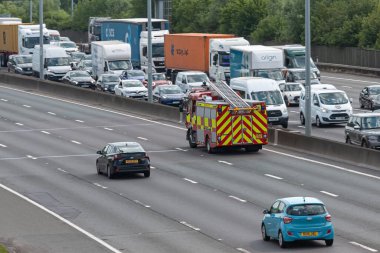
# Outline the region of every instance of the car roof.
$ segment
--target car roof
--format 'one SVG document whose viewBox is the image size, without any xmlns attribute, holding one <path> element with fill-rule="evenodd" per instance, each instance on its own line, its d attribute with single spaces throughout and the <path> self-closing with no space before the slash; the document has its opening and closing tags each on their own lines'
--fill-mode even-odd
<svg viewBox="0 0 380 253">
<path fill-rule="evenodd" d="M 180 71 L 182 72 L 178 72 L 186 75 L 195 74 L 206 74 L 204 72 L 198 71 Z"/>
<path fill-rule="evenodd" d="M 112 142 L 114 143 L 109 143 L 109 145 L 112 145 L 118 147 L 126 146 L 129 147 L 127 146 L 134 147 L 143 147 L 137 142 Z"/>
<path fill-rule="evenodd" d="M 312 197 L 286 197 L 288 198 L 277 199 L 283 202 L 287 205 L 305 204 L 324 204 L 322 201 L 316 198 Z"/>
<path fill-rule="evenodd" d="M 365 87 L 367 88 L 371 88 L 380 87 L 380 84 L 373 84 L 375 85 L 369 85 Z"/>
<path fill-rule="evenodd" d="M 124 79 L 126 80 L 121 80 L 122 83 L 141 83 L 141 81 L 136 79 Z"/>
<path fill-rule="evenodd" d="M 352 114 L 351 117 L 371 117 L 373 116 L 380 117 L 380 111 L 376 112 L 375 110 L 374 112 L 370 112 L 356 113 Z"/>
</svg>

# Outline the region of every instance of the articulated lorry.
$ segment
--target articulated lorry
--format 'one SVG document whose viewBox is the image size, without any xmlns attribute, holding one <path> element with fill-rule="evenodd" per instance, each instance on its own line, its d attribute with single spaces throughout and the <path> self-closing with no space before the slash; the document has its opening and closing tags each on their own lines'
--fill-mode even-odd
<svg viewBox="0 0 380 253">
<path fill-rule="evenodd" d="M 130 44 L 131 48 L 131 60 L 134 68 L 145 70 L 148 68 L 148 55 L 147 51 L 148 43 L 148 18 L 132 18 L 130 19 L 112 19 L 101 21 L 101 40 L 118 40 Z M 152 67 L 155 68 L 156 72 L 165 72 L 164 57 L 164 35 L 169 33 L 169 24 L 168 20 L 162 19 L 152 19 Z"/>
<path fill-rule="evenodd" d="M 279 49 L 271 47 L 259 45 L 253 45 L 249 46 L 237 46 L 231 47 L 230 66 L 231 74 L 231 78 L 242 77 L 260 77 L 269 78 L 275 80 L 278 84 L 285 83 L 285 79 L 282 72 L 284 68 L 283 61 L 283 51 Z"/>
<path fill-rule="evenodd" d="M 9 56 L 13 54 L 32 54 L 33 52 L 34 46 L 40 44 L 40 36 L 39 25 L 12 23 L 8 24 L 3 22 L 0 26 L 0 62 L 1 66 L 6 66 Z M 49 34 L 44 24 L 43 29 L 43 44 L 49 44 Z"/>
<path fill-rule="evenodd" d="M 131 56 L 131 49 L 130 44 L 119 41 L 97 41 L 91 43 L 92 69 L 92 73 L 93 77 L 97 80 L 100 75 L 104 73 L 113 73 L 121 76 L 122 71 L 132 69 Z"/>
<path fill-rule="evenodd" d="M 243 38 L 237 37 L 231 34 L 217 34 L 195 33 L 182 33 L 180 34 L 171 34 L 165 35 L 165 64 L 168 77 L 169 75 L 174 81 L 176 74 L 180 71 L 202 71 L 209 75 L 211 80 L 228 80 L 230 72 L 230 50 L 231 46 L 249 45 L 249 42 Z"/>
</svg>

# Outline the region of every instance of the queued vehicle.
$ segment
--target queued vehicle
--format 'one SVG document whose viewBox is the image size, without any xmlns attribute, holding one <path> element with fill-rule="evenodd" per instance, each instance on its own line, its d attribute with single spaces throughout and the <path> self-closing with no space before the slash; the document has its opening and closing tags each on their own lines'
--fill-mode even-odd
<svg viewBox="0 0 380 253">
<path fill-rule="evenodd" d="M 78 48 L 76 44 L 74 43 L 76 42 L 68 41 L 59 41 L 61 42 L 57 42 L 56 45 L 61 47 L 65 49 L 65 51 L 69 54 L 73 52 L 77 52 L 78 50 Z"/>
<path fill-rule="evenodd" d="M 182 102 L 185 96 L 185 94 L 183 93 L 181 88 L 176 85 L 158 85 L 153 91 L 153 101 L 156 102 L 167 105 L 174 105 L 179 106 Z"/>
<path fill-rule="evenodd" d="M 163 85 L 170 85 L 173 83 L 169 80 L 167 80 L 166 75 L 163 73 L 152 73 L 152 86 L 153 90 L 156 86 Z M 146 74 L 144 82 L 143 83 L 147 88 L 148 86 L 148 78 Z"/>
<path fill-rule="evenodd" d="M 183 91 L 184 93 L 189 92 L 193 89 L 202 87 L 206 82 L 206 84 L 210 83 L 210 81 L 208 77 L 204 72 L 198 71 L 181 71 L 183 72 L 178 72 L 178 73 L 175 80 L 175 84 L 179 86 Z"/>
<path fill-rule="evenodd" d="M 61 36 L 60 39 L 60 41 L 71 41 L 69 37 Z"/>
<path fill-rule="evenodd" d="M 115 86 L 115 94 L 120 96 L 132 98 L 137 98 L 146 99 L 148 95 L 148 89 L 138 80 L 121 80 L 119 84 L 120 85 Z"/>
<path fill-rule="evenodd" d="M 136 142 L 117 142 L 113 143 L 108 143 L 102 150 L 96 151 L 101 156 L 97 158 L 96 162 L 97 174 L 105 174 L 109 179 L 113 178 L 116 174 L 129 173 L 143 173 L 145 177 L 150 177 L 150 159 L 146 152 L 140 144 Z"/>
<path fill-rule="evenodd" d="M 64 77 L 62 78 L 62 82 L 68 84 L 84 88 L 89 88 L 94 89 L 95 87 L 95 81 L 90 75 L 87 71 L 79 70 L 74 70 L 66 73 Z"/>
<path fill-rule="evenodd" d="M 106 92 L 115 93 L 115 86 L 116 86 L 120 83 L 120 79 L 118 75 L 114 74 L 104 74 L 100 75 L 96 83 L 96 89 Z"/>
<path fill-rule="evenodd" d="M 323 202 L 316 198 L 310 197 L 290 197 L 276 200 L 269 210 L 266 209 L 263 211 L 264 215 L 261 226 L 262 237 L 264 241 L 268 241 L 272 238 L 278 240 L 279 246 L 283 248 L 287 247 L 291 241 L 306 240 L 324 240 L 327 247 L 328 246 L 332 246 L 334 239 L 334 229 L 331 216 L 328 212 Z"/>
<path fill-rule="evenodd" d="M 90 54 L 84 54 L 83 58 L 81 59 L 84 60 L 92 60 L 92 55 Z"/>
<path fill-rule="evenodd" d="M 380 149 L 380 112 L 372 112 L 370 113 L 359 113 L 350 115 L 349 121 L 345 127 L 345 133 L 346 143 L 351 144 L 359 145 L 363 147 L 376 149 Z"/>
<path fill-rule="evenodd" d="M 121 75 L 120 74 L 120 79 L 123 80 L 138 80 L 142 83 L 145 79 L 145 73 L 141 70 L 135 69 L 131 69 L 133 70 L 127 70 L 123 71 Z"/>
<path fill-rule="evenodd" d="M 87 71 L 91 76 L 92 74 L 92 60 L 86 60 L 82 59 L 77 65 L 76 69 L 81 70 Z"/>
<path fill-rule="evenodd" d="M 288 107 L 292 105 L 299 105 L 299 101 L 301 94 L 304 89 L 303 85 L 299 83 L 283 83 L 279 85 L 281 91 L 283 95 L 284 101 L 285 103 Z"/>
<path fill-rule="evenodd" d="M 286 82 L 295 82 L 300 83 L 303 85 L 305 85 L 306 79 L 306 70 L 301 68 L 290 68 L 292 69 L 287 69 L 285 72 L 285 78 Z M 316 73 L 311 71 L 310 74 L 310 84 L 312 85 L 317 84 L 321 84 L 321 83 L 318 78 L 319 77 L 315 74 Z"/>
<path fill-rule="evenodd" d="M 360 91 L 359 100 L 360 108 L 367 108 L 373 110 L 377 109 L 374 107 L 379 106 L 377 101 L 378 101 L 379 97 L 378 99 L 377 96 L 380 95 L 380 85 L 371 85 L 364 88 L 363 88 L 361 92 Z M 377 99 L 376 101 L 373 100 Z M 377 103 L 377 105 L 374 104 Z"/>
<path fill-rule="evenodd" d="M 73 69 L 76 69 L 77 68 L 77 64 L 80 62 L 83 57 L 84 57 L 85 53 L 81 52 L 72 52 L 70 55 L 70 64 Z"/>
<path fill-rule="evenodd" d="M 373 100 L 373 110 L 379 110 L 380 108 L 380 94 L 376 96 L 375 96 Z"/>
<path fill-rule="evenodd" d="M 27 75 L 31 75 L 33 74 L 32 63 L 32 55 L 11 55 L 10 54 L 9 59 L 7 64 L 8 72 L 13 72 L 18 74 Z"/>
</svg>

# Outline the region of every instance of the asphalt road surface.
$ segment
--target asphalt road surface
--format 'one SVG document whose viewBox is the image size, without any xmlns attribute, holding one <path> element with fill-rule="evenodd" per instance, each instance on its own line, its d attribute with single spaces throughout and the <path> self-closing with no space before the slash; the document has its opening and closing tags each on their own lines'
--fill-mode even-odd
<svg viewBox="0 0 380 253">
<path fill-rule="evenodd" d="M 377 252 L 380 248 L 380 207 L 379 188 L 380 172 L 361 167 L 301 153 L 269 145 L 257 153 L 252 154 L 237 152 L 209 155 L 203 148 L 189 149 L 185 137 L 184 126 L 161 121 L 153 117 L 149 119 L 107 109 L 81 105 L 4 87 L 0 85 L 0 182 L 33 200 L 123 252 L 282 252 L 275 241 L 265 242 L 261 239 L 260 228 L 263 208 L 269 208 L 275 199 L 290 196 L 314 196 L 324 201 L 333 218 L 336 234 L 334 246 L 326 249 L 324 242 L 315 241 L 292 244 L 291 250 L 299 252 Z M 148 152 L 153 166 L 150 179 L 140 175 L 124 176 L 111 180 L 96 174 L 95 162 L 97 150 L 101 149 L 106 143 L 116 141 L 139 141 Z"/>
</svg>

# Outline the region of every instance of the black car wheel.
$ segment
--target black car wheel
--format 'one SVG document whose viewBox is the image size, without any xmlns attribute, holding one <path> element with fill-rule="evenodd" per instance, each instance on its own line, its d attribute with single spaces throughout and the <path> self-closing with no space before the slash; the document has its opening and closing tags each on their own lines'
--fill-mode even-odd
<svg viewBox="0 0 380 253">
<path fill-rule="evenodd" d="M 301 111 L 300 116 L 300 121 L 302 125 L 305 125 L 305 119 L 303 114 Z"/>
<path fill-rule="evenodd" d="M 283 236 L 281 231 L 279 231 L 278 238 L 279 246 L 282 248 L 286 248 L 287 246 L 287 242 L 284 241 Z"/>
<path fill-rule="evenodd" d="M 101 172 L 99 167 L 98 164 L 96 164 L 97 172 L 98 176 L 99 175 L 103 173 Z"/>
<path fill-rule="evenodd" d="M 148 172 L 144 172 L 144 177 L 148 178 L 149 176 L 150 178 L 150 171 L 146 171 Z"/>
<path fill-rule="evenodd" d="M 368 141 L 363 140 L 361 144 L 361 147 L 369 148 L 369 146 L 367 142 Z"/>
<path fill-rule="evenodd" d="M 316 126 L 320 128 L 321 127 L 323 127 L 323 125 L 320 120 L 319 116 L 317 116 L 316 119 Z"/>
<path fill-rule="evenodd" d="M 346 141 L 344 141 L 348 144 L 351 144 L 351 141 L 349 136 L 347 136 L 346 139 Z"/>
<path fill-rule="evenodd" d="M 326 247 L 327 245 L 328 247 L 333 245 L 333 241 L 335 240 L 332 239 L 328 239 L 330 240 L 325 240 Z"/>
<path fill-rule="evenodd" d="M 113 174 L 111 170 L 111 168 L 108 164 L 107 169 L 107 177 L 110 179 L 112 179 L 114 175 Z"/>
<path fill-rule="evenodd" d="M 269 241 L 270 239 L 270 238 L 268 235 L 267 237 L 265 225 L 263 223 L 261 227 L 262 239 L 265 241 Z"/>
</svg>

